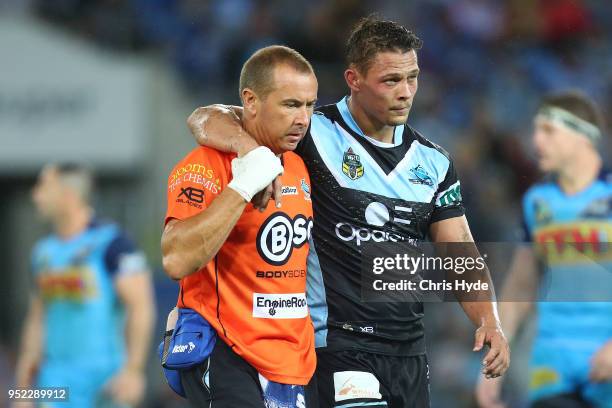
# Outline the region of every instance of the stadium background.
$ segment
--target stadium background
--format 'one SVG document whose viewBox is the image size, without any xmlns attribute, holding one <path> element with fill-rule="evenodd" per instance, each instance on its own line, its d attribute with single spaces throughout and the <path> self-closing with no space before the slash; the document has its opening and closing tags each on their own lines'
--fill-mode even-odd
<svg viewBox="0 0 612 408">
<path fill-rule="evenodd" d="M 238 103 L 237 80 L 241 64 L 253 50 L 278 42 L 296 48 L 312 61 L 319 79 L 319 103 L 332 103 L 344 94 L 342 47 L 351 25 L 360 17 L 374 11 L 411 27 L 425 42 L 418 59 L 421 67 L 420 87 L 409 121 L 416 129 L 451 152 L 463 185 L 462 189 L 472 230 L 477 241 L 517 241 L 521 193 L 538 178 L 529 144 L 531 118 L 540 95 L 570 87 L 582 89 L 601 103 L 608 118 L 612 110 L 612 8 L 608 0 L 536 0 L 290 1 L 224 0 L 1 0 L 0 5 L 0 256 L 3 263 L 0 291 L 0 391 L 12 385 L 16 351 L 31 280 L 28 270 L 29 251 L 35 240 L 47 231 L 35 215 L 29 196 L 37 172 L 46 161 L 78 160 L 92 165 L 99 179 L 95 203 L 99 215 L 119 220 L 144 249 L 155 272 L 159 319 L 175 301 L 176 285 L 161 272 L 159 242 L 165 205 L 165 179 L 173 164 L 194 146 L 184 121 L 194 107 L 216 102 Z M 473 328 L 455 303 L 427 305 L 427 325 L 434 408 L 473 406 L 473 386 L 478 374 L 479 358 L 471 352 Z M 529 335 L 527 329 L 514 349 L 509 388 L 517 407 L 522 406 Z M 180 407 L 184 402 L 173 397 L 151 357 L 146 407 Z M 611 157 L 608 140 L 603 158 Z"/>
</svg>

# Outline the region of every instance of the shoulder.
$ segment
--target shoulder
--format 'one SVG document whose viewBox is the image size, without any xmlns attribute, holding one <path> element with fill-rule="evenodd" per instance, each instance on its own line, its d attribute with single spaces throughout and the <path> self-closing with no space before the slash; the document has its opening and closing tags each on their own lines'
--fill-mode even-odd
<svg viewBox="0 0 612 408">
<path fill-rule="evenodd" d="M 294 152 L 292 151 L 287 151 L 282 155 L 283 159 L 283 163 L 284 167 L 305 167 L 304 162 L 301 157 Z"/>
<path fill-rule="evenodd" d="M 199 169 L 197 168 L 205 164 L 214 165 L 224 164 L 230 162 L 236 155 L 232 153 L 225 153 L 209 147 L 203 146 L 198 146 L 192 150 L 179 161 L 174 167 L 172 173 L 178 172 L 179 170 L 184 169 L 184 172 L 188 172 Z"/>
<path fill-rule="evenodd" d="M 545 177 L 528 188 L 523 197 L 523 201 L 532 201 L 539 198 L 543 198 L 552 193 L 556 189 L 556 185 L 553 179 L 547 176 Z"/>
<path fill-rule="evenodd" d="M 608 169 L 603 169 L 600 173 L 598 177 L 598 180 L 606 184 L 607 187 L 612 188 L 612 170 Z"/>
<path fill-rule="evenodd" d="M 424 136 L 419 132 L 417 130 L 406 124 L 404 130 L 404 135 L 414 140 L 421 145 L 428 148 L 432 150 L 432 154 L 443 157 L 445 159 L 449 162 L 451 161 L 451 157 L 449 153 L 443 148 L 439 145 L 433 142 Z"/>
<path fill-rule="evenodd" d="M 57 240 L 57 238 L 54 234 L 50 234 L 38 240 L 34 245 L 31 252 L 32 259 L 36 260 L 42 257 L 49 251 L 50 251 L 54 244 Z"/>
<path fill-rule="evenodd" d="M 128 274 L 136 272 L 143 272 L 147 270 L 147 266 L 146 259 L 144 255 L 137 246 L 135 242 L 126 231 L 121 228 L 115 223 L 112 227 L 112 233 L 105 242 L 103 254 L 103 259 L 107 270 L 111 276 L 115 276 Z"/>
<path fill-rule="evenodd" d="M 176 164 L 171 171 L 168 177 L 168 181 L 169 185 L 173 185 L 179 181 L 182 176 L 189 174 L 200 175 L 208 179 L 216 179 L 224 174 L 228 174 L 231 169 L 231 160 L 237 156 L 233 153 L 226 153 L 204 146 L 199 146 L 191 151 Z"/>
<path fill-rule="evenodd" d="M 327 104 L 329 105 L 324 105 L 316 108 L 313 114 L 313 120 L 315 119 L 320 120 L 325 119 L 329 121 L 337 121 L 340 117 L 340 113 L 336 105 L 337 104 Z"/>
<path fill-rule="evenodd" d="M 339 110 L 336 104 L 331 104 L 319 107 L 314 111 L 311 120 L 311 128 L 317 129 L 326 128 L 333 129 L 337 123 L 344 127 L 345 125 Z"/>
</svg>

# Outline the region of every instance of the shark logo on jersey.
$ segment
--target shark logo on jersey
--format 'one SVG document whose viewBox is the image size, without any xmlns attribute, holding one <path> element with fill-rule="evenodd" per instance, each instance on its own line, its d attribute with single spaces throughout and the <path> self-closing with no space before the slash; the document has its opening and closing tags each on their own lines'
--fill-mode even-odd
<svg viewBox="0 0 612 408">
<path fill-rule="evenodd" d="M 351 147 L 344 153 L 343 158 L 342 170 L 344 174 L 350 178 L 351 180 L 355 180 L 363 176 L 364 172 L 364 167 L 360 160 L 360 156 L 353 151 Z"/>
<path fill-rule="evenodd" d="M 420 164 L 409 170 L 417 177 L 415 178 L 409 179 L 410 182 L 417 184 L 421 184 L 429 186 L 433 186 L 433 181 L 431 177 L 430 177 L 425 169 L 424 169 Z"/>
</svg>

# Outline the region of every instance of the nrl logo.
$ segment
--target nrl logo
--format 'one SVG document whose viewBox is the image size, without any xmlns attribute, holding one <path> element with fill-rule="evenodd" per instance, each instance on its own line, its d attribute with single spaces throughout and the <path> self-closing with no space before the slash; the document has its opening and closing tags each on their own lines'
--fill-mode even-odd
<svg viewBox="0 0 612 408">
<path fill-rule="evenodd" d="M 344 153 L 343 157 L 342 170 L 344 174 L 348 176 L 351 180 L 355 180 L 363 176 L 364 168 L 360 160 L 360 156 L 354 153 L 351 147 Z"/>
</svg>

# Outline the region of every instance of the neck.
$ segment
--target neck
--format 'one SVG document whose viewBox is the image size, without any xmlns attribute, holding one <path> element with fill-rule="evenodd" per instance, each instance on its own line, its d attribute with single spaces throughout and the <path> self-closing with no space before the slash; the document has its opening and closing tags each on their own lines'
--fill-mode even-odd
<svg viewBox="0 0 612 408">
<path fill-rule="evenodd" d="M 66 212 L 66 213 L 55 218 L 53 222 L 54 229 L 57 235 L 64 239 L 67 239 L 79 234 L 87 228 L 92 216 L 92 210 L 86 206 L 78 207 Z"/>
<path fill-rule="evenodd" d="M 558 172 L 558 182 L 562 190 L 567 194 L 575 194 L 585 189 L 597 178 L 602 166 L 602 161 L 599 155 L 594 152 L 589 152 L 589 154 L 580 155 L 573 161 Z"/>
<path fill-rule="evenodd" d="M 355 121 L 364 134 L 374 139 L 384 143 L 393 143 L 394 133 L 395 127 L 387 125 L 379 121 L 374 117 L 370 115 L 355 102 L 353 96 L 348 98 L 348 108 Z"/>
<path fill-rule="evenodd" d="M 243 118 L 243 126 L 247 133 L 253 137 L 257 143 L 257 144 L 261 146 L 265 146 L 270 147 L 265 143 L 264 132 L 262 128 L 256 123 L 256 121 L 249 118 L 245 115 Z M 276 153 L 278 152 L 273 152 Z"/>
</svg>

